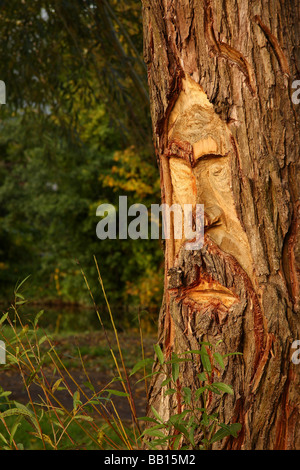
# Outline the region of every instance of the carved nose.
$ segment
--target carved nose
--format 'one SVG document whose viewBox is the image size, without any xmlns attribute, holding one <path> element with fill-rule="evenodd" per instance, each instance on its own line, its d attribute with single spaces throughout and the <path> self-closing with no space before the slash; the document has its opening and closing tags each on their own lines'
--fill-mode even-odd
<svg viewBox="0 0 300 470">
<path fill-rule="evenodd" d="M 216 205 L 212 205 L 214 206 L 204 207 L 204 227 L 207 229 L 211 227 L 213 227 L 218 226 L 222 224 L 222 217 L 223 213 L 222 209 L 218 206 Z"/>
</svg>

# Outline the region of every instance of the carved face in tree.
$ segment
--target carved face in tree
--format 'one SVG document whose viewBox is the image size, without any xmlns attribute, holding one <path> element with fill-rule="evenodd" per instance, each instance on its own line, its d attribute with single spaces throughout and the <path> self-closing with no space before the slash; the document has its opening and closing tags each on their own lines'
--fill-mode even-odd
<svg viewBox="0 0 300 470">
<path fill-rule="evenodd" d="M 251 280 L 253 276 L 252 264 L 248 240 L 237 216 L 232 193 L 231 170 L 231 159 L 234 154 L 234 142 L 228 127 L 215 112 L 212 105 L 207 98 L 200 86 L 187 77 L 183 82 L 183 88 L 169 118 L 167 155 L 169 159 L 169 164 L 172 193 L 171 204 L 204 204 L 205 222 L 205 232 L 211 240 L 224 252 L 234 257 Z M 227 307 L 231 305 L 237 300 L 233 292 L 216 282 L 209 283 L 202 279 L 196 286 L 192 286 L 187 295 L 191 299 L 203 303 L 208 302 L 210 298 L 218 299 Z M 179 265 L 179 253 L 184 247 L 185 240 L 174 240 L 172 264 L 169 268 Z"/>
</svg>

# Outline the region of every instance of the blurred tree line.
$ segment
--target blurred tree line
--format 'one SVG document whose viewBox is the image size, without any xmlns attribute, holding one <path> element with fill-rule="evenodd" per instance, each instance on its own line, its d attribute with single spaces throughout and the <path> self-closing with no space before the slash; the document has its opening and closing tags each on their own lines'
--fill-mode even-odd
<svg viewBox="0 0 300 470">
<path fill-rule="evenodd" d="M 97 258 L 109 299 L 114 304 L 141 304 L 146 307 L 159 306 L 162 281 L 162 253 L 159 243 L 154 240 L 99 240 L 96 236 L 96 209 L 99 204 L 110 203 L 118 206 L 118 195 L 128 195 L 128 205 L 138 202 L 148 206 L 160 202 L 159 178 L 152 145 L 146 70 L 142 57 L 142 35 L 141 4 L 140 0 L 17 0 L 2 0 L 0 4 L 0 79 L 6 83 L 6 105 L 0 106 L 0 300 L 10 302 L 16 282 L 31 274 L 26 293 L 39 302 L 54 301 L 88 303 L 89 297 L 80 269 L 84 270 L 97 301 L 101 302 L 102 295 L 99 288 L 93 255 Z"/>
</svg>

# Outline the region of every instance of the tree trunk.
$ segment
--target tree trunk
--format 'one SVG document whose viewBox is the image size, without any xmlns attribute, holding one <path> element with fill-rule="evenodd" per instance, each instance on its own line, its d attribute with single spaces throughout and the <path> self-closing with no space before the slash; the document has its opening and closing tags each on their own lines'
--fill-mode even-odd
<svg viewBox="0 0 300 470">
<path fill-rule="evenodd" d="M 300 61 L 296 49 L 299 44 L 299 3 L 295 0 L 241 0 L 143 0 L 144 55 L 148 70 L 154 143 L 161 175 L 162 202 L 169 204 L 204 204 L 205 220 L 204 246 L 198 250 L 185 250 L 185 240 L 165 240 L 165 289 L 159 320 L 158 342 L 166 355 L 199 349 L 199 341 L 208 341 L 214 344 L 221 339 L 223 354 L 238 351 L 244 354 L 230 358 L 217 380 L 230 384 L 236 393 L 211 399 L 209 404 L 211 411 L 220 407 L 220 417 L 224 423 L 241 422 L 242 428 L 237 439 L 227 438 L 212 447 L 226 449 L 300 449 L 299 410 L 299 367 L 291 359 L 293 352 L 292 343 L 299 338 L 299 203 L 297 173 L 299 142 L 298 122 L 300 106 L 292 102 L 292 83 L 299 75 Z M 166 419 L 178 408 L 175 395 L 164 396 L 161 375 L 155 375 L 151 385 L 148 402 Z M 183 386 L 195 387 L 197 382 L 195 364 L 187 363 L 180 368 L 180 379 Z"/>
</svg>

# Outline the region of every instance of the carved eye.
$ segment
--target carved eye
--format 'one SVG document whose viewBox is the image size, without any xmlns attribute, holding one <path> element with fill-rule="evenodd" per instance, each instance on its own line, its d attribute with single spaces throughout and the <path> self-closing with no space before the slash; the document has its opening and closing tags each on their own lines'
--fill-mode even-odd
<svg viewBox="0 0 300 470">
<path fill-rule="evenodd" d="M 222 163 L 218 163 L 211 165 L 209 172 L 209 178 L 211 185 L 219 192 L 223 192 L 221 193 L 228 192 L 230 189 L 230 175 L 228 166 L 226 162 Z"/>
<path fill-rule="evenodd" d="M 220 177 L 226 177 L 226 168 L 224 166 L 214 165 L 211 169 L 211 173 L 213 176 Z"/>
</svg>

